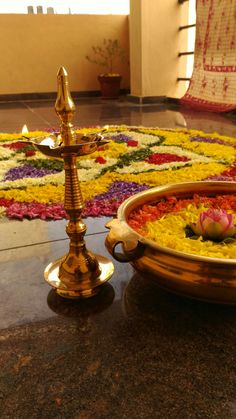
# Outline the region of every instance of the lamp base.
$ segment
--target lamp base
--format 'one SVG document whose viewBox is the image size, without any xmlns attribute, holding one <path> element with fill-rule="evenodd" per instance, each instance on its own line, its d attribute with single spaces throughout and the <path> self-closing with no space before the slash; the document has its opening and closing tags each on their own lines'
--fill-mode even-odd
<svg viewBox="0 0 236 419">
<path fill-rule="evenodd" d="M 69 289 L 63 282 L 59 277 L 59 270 L 60 266 L 64 259 L 64 256 L 49 264 L 46 268 L 44 272 L 44 277 L 47 283 L 56 290 L 57 294 L 64 298 L 73 299 L 81 299 L 88 298 L 92 297 L 98 293 L 103 285 L 110 279 L 114 272 L 114 266 L 112 262 L 106 257 L 94 254 L 99 264 L 99 267 L 101 272 L 98 278 L 90 283 L 90 287 L 86 289 L 77 289 L 78 285 L 75 280 L 75 286 L 73 290 L 73 286 Z"/>
</svg>

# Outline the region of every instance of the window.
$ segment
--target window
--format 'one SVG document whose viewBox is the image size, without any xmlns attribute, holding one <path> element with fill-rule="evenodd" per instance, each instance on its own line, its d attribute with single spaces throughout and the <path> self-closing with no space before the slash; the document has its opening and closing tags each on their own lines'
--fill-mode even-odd
<svg viewBox="0 0 236 419">
<path fill-rule="evenodd" d="M 0 0 L 0 13 L 14 13 L 18 14 L 33 13 L 44 13 L 67 14 L 116 14 L 129 15 L 129 0 L 82 0 L 13 0 L 9 0 L 5 3 Z"/>
<path fill-rule="evenodd" d="M 196 22 L 196 0 L 189 0 L 189 10 L 188 23 L 189 25 L 197 23 Z M 195 45 L 195 39 L 196 29 L 197 28 L 193 27 L 188 29 L 188 46 L 187 50 L 190 51 L 194 51 Z M 194 55 L 189 55 L 187 58 L 187 62 L 186 77 L 191 77 L 193 69 L 194 59 Z"/>
</svg>

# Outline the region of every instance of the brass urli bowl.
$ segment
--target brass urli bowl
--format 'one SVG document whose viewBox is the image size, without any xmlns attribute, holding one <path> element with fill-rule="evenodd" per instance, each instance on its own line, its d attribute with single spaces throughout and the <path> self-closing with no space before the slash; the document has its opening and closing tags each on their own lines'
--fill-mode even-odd
<svg viewBox="0 0 236 419">
<path fill-rule="evenodd" d="M 155 280 L 158 285 L 165 289 L 184 296 L 205 301 L 224 304 L 236 304 L 236 259 L 230 259 L 214 258 L 195 255 L 173 250 L 159 245 L 153 241 L 147 239 L 136 232 L 127 224 L 128 217 L 132 210 L 145 204 L 160 200 L 169 196 L 175 196 L 179 198 L 190 198 L 195 194 L 207 196 L 214 196 L 220 194 L 236 194 L 236 182 L 222 182 L 210 181 L 208 182 L 200 182 L 182 183 L 157 187 L 148 190 L 137 194 L 127 199 L 118 209 L 117 219 L 111 221 L 106 225 L 110 230 L 106 238 L 106 246 L 111 255 L 117 260 L 121 262 L 130 262 L 135 269 L 143 276 Z M 122 243 L 122 253 L 117 253 L 117 245 Z"/>
</svg>

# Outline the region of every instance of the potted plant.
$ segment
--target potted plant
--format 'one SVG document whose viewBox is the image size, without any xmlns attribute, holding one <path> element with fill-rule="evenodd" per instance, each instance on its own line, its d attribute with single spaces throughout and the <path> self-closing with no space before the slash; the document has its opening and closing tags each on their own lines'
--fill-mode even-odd
<svg viewBox="0 0 236 419">
<path fill-rule="evenodd" d="M 106 68 L 106 71 L 103 73 L 98 75 L 98 80 L 100 84 L 101 94 L 104 99 L 114 99 L 119 97 L 120 91 L 120 85 L 122 77 L 119 73 L 115 73 L 114 70 L 115 63 L 120 59 L 124 59 L 124 51 L 120 46 L 118 40 L 104 39 L 101 46 L 92 46 L 92 52 L 93 52 L 92 56 L 88 55 L 87 54 L 86 59 L 90 62 Z"/>
</svg>

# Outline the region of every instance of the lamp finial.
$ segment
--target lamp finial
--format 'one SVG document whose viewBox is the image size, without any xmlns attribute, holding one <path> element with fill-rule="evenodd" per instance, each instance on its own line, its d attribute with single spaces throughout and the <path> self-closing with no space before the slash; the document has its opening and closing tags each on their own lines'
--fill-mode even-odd
<svg viewBox="0 0 236 419">
<path fill-rule="evenodd" d="M 73 118 L 75 111 L 75 106 L 69 90 L 68 75 L 66 70 L 63 66 L 59 68 L 57 75 L 57 80 L 58 90 L 57 97 L 55 105 L 55 110 L 61 121 L 61 137 L 64 145 L 70 145 L 73 141 L 73 136 L 74 132 L 73 130 L 73 126 L 71 122 Z"/>
</svg>

